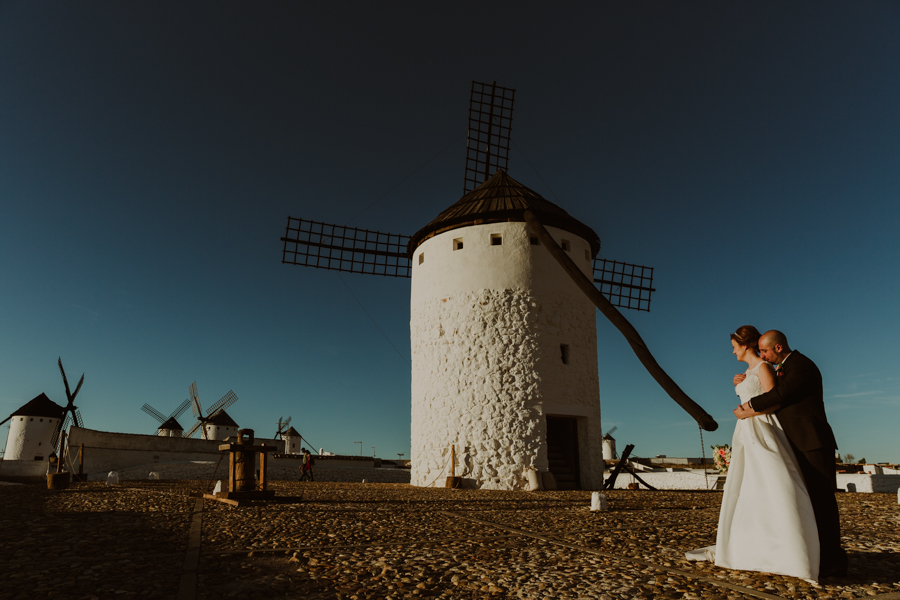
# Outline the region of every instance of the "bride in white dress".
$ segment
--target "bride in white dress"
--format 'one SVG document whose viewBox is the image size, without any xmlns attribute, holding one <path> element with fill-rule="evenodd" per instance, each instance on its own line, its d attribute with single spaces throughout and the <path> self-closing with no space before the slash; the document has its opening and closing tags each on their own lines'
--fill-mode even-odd
<svg viewBox="0 0 900 600">
<path fill-rule="evenodd" d="M 732 454 L 722 501 L 715 546 L 687 552 L 687 559 L 714 561 L 717 566 L 733 569 L 781 574 L 816 581 L 819 569 L 819 542 L 814 514 L 805 483 L 788 440 L 775 414 L 762 414 L 737 421 L 732 442 Z M 753 326 L 744 326 L 730 336 L 737 360 L 748 363 L 745 379 L 736 386 L 736 394 L 745 402 L 774 387 L 776 374 L 772 366 L 758 357 L 759 332 Z"/>
</svg>

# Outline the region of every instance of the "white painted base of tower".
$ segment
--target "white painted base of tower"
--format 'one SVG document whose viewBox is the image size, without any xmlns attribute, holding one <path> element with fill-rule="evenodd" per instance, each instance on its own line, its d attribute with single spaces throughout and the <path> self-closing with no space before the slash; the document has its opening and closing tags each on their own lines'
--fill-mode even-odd
<svg viewBox="0 0 900 600">
<path fill-rule="evenodd" d="M 598 489 L 603 481 L 595 308 L 542 246 L 531 243 L 527 225 L 518 221 L 466 227 L 434 236 L 420 245 L 414 254 L 411 305 L 412 391 L 411 457 L 413 485 L 443 487 L 450 472 L 451 445 L 456 446 L 456 475 L 462 477 L 464 487 L 511 490 L 527 488 L 527 468 L 548 471 L 546 416 L 574 417 L 577 423 L 579 480 L 583 489 Z M 549 232 L 559 241 L 566 240 L 572 259 L 589 275 L 593 275 L 588 243 L 575 235 L 550 227 Z M 500 245 L 490 241 L 500 235 Z"/>
</svg>

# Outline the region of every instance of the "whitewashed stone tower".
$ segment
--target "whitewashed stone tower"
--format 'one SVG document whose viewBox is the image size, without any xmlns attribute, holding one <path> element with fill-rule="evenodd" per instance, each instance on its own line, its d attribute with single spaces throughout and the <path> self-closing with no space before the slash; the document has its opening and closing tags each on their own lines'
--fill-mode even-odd
<svg viewBox="0 0 900 600">
<path fill-rule="evenodd" d="M 43 392 L 11 414 L 9 432 L 4 456 L 4 460 L 46 460 L 54 450 L 52 443 L 54 434 L 63 417 L 63 408 L 49 399 L 45 394 Z"/>
<path fill-rule="evenodd" d="M 211 417 L 203 426 L 206 431 L 206 439 L 213 440 L 224 440 L 229 437 L 233 436 L 237 436 L 239 428 L 237 423 L 223 410 L 219 410 L 216 414 Z"/>
<path fill-rule="evenodd" d="M 287 431 L 281 434 L 281 437 L 285 445 L 284 454 L 301 454 L 302 438 L 301 436 L 294 427 L 290 427 Z"/>
<path fill-rule="evenodd" d="M 179 422 L 173 417 L 171 417 L 158 427 L 157 435 L 161 437 L 183 437 L 183 429 Z"/>
<path fill-rule="evenodd" d="M 602 485 L 602 461 L 595 308 L 524 223 L 524 211 L 530 209 L 588 277 L 593 275 L 592 260 L 599 250 L 600 240 L 591 229 L 499 170 L 494 176 L 446 210 L 411 238 L 409 251 L 412 258 L 411 325 L 412 372 L 411 483 L 418 486 L 443 486 L 449 474 L 450 445 L 455 445 L 457 457 L 456 475 L 462 477 L 464 486 L 492 489 L 522 489 L 528 468 L 553 472 L 561 487 L 595 489 Z"/>
</svg>

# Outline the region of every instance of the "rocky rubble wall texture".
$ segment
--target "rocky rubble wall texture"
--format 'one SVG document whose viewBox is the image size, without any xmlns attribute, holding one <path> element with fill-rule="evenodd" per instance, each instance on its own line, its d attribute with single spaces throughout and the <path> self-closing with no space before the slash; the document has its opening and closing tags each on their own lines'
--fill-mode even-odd
<svg viewBox="0 0 900 600">
<path fill-rule="evenodd" d="M 450 472 L 450 445 L 457 446 L 456 473 L 467 487 L 490 489 L 523 489 L 528 468 L 547 471 L 546 415 L 577 416 L 582 487 L 597 489 L 602 481 L 601 427 L 597 369 L 595 308 L 542 246 L 531 245 L 526 223 L 503 223 L 468 227 L 435 236 L 419 246 L 414 255 L 411 307 L 412 383 L 412 485 L 441 487 Z M 568 240 L 572 257 L 587 275 L 593 272 L 587 242 L 571 234 L 549 227 L 557 241 Z M 561 358 L 561 344 L 568 345 L 568 365 Z M 491 234 L 502 236 L 502 245 L 491 245 Z M 463 239 L 463 249 L 454 251 L 454 240 Z"/>
</svg>

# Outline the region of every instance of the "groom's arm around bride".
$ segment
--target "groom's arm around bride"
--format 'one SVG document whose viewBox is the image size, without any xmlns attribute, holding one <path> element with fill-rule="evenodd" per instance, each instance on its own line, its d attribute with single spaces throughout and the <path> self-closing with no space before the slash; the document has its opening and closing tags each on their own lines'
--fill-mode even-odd
<svg viewBox="0 0 900 600">
<path fill-rule="evenodd" d="M 820 576 L 845 575 L 847 568 L 847 556 L 840 544 L 839 513 L 834 493 L 837 487 L 834 451 L 838 449 L 833 432 L 827 420 L 824 404 L 822 376 L 816 364 L 803 354 L 791 350 L 783 333 L 773 330 L 761 335 L 759 342 L 760 356 L 772 364 L 781 364 L 772 390 L 750 400 L 746 409 L 735 411 L 739 418 L 746 418 L 740 412 L 753 413 L 780 404 L 781 408 L 775 412 L 793 449 L 804 477 L 816 517 L 821 549 Z"/>
</svg>

